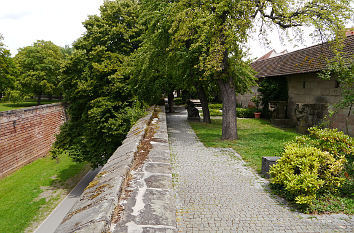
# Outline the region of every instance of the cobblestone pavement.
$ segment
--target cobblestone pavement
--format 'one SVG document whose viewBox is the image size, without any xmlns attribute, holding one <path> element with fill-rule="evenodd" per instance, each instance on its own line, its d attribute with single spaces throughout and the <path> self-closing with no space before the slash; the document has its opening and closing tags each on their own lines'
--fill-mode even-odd
<svg viewBox="0 0 354 233">
<path fill-rule="evenodd" d="M 176 196 L 176 208 L 177 228 L 179 232 L 354 232 L 352 217 L 340 214 L 334 215 L 307 215 L 292 211 L 281 199 L 273 196 L 266 190 L 267 182 L 245 166 L 239 155 L 232 150 L 211 148 L 206 148 L 198 139 L 186 120 L 186 112 L 168 114 L 168 128 L 173 170 L 173 183 Z"/>
</svg>

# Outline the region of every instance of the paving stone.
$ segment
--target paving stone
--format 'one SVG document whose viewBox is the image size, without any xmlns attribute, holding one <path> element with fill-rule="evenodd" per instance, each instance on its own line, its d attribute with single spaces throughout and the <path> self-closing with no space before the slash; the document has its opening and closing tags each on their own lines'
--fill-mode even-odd
<svg viewBox="0 0 354 233">
<path fill-rule="evenodd" d="M 283 199 L 270 194 L 267 180 L 263 179 L 251 169 L 247 167 L 239 155 L 234 151 L 230 149 L 206 148 L 198 139 L 186 120 L 186 112 L 168 114 L 167 121 L 172 164 L 172 177 L 174 189 L 176 196 L 176 216 L 178 232 L 354 232 L 352 216 L 344 215 L 321 215 L 315 216 L 302 214 L 291 210 Z"/>
<path fill-rule="evenodd" d="M 147 163 L 145 169 L 148 172 L 153 173 L 170 174 L 171 174 L 171 170 L 170 165 L 169 163 Z"/>
</svg>

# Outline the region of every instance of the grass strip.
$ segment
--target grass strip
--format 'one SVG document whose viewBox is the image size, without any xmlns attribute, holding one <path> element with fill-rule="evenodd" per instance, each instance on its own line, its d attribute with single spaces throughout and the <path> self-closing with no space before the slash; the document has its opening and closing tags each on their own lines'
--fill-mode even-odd
<svg viewBox="0 0 354 233">
<path fill-rule="evenodd" d="M 27 101 L 22 102 L 18 103 L 2 102 L 0 102 L 0 111 L 6 111 L 23 108 L 34 106 L 38 105 L 36 100 L 29 100 Z M 51 100 L 53 101 L 46 100 L 42 100 L 40 105 L 49 104 L 60 102 L 57 100 Z"/>
<path fill-rule="evenodd" d="M 199 122 L 190 122 L 190 124 L 200 140 L 206 147 L 232 148 L 239 153 L 248 164 L 259 172 L 261 169 L 261 161 L 263 156 L 279 156 L 285 143 L 295 138 L 298 134 L 292 129 L 282 129 L 272 126 L 268 121 L 257 119 L 237 119 L 239 140 L 221 140 L 222 126 L 222 119 L 213 119 L 211 124 L 207 124 Z"/>
<path fill-rule="evenodd" d="M 0 180 L 0 232 L 23 232 L 33 222 L 45 217 L 44 209 L 47 214 L 53 209 L 60 200 L 60 194 L 64 193 L 57 190 L 65 191 L 66 194 L 74 187 L 84 173 L 88 170 L 88 166 L 83 163 L 75 163 L 70 157 L 64 156 L 60 158 L 59 163 L 49 157 L 41 158 Z"/>
</svg>

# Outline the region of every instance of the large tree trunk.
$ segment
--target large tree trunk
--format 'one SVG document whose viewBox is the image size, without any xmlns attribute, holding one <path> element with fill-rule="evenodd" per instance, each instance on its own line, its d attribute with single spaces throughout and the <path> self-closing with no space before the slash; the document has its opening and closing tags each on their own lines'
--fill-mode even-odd
<svg viewBox="0 0 354 233">
<path fill-rule="evenodd" d="M 209 110 L 207 97 L 203 86 L 202 84 L 197 84 L 197 87 L 199 98 L 201 102 L 203 114 L 203 122 L 209 124 L 211 123 L 210 114 Z"/>
<path fill-rule="evenodd" d="M 228 80 L 224 80 L 220 79 L 218 81 L 218 85 L 220 89 L 220 92 L 223 104 L 222 130 L 222 140 L 234 140 L 238 138 L 237 131 L 236 105 L 236 97 L 235 88 L 232 77 L 229 77 Z"/>
</svg>

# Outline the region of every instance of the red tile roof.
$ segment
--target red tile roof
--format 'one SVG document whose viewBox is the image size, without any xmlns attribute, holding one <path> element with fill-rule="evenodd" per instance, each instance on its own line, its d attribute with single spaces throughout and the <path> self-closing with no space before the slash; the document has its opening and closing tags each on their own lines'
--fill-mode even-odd
<svg viewBox="0 0 354 233">
<path fill-rule="evenodd" d="M 266 77 L 279 76 L 293 74 L 313 72 L 317 71 L 322 70 L 326 67 L 326 60 L 333 58 L 333 54 L 328 43 L 323 43 L 299 50 L 263 60 L 257 60 L 250 65 L 259 73 L 255 77 Z M 344 40 L 343 56 L 347 58 L 353 58 L 354 52 L 354 35 L 350 35 Z"/>
<path fill-rule="evenodd" d="M 257 61 L 268 59 L 272 57 L 278 56 L 288 53 L 288 51 L 287 50 L 281 51 L 283 52 L 277 53 L 274 49 L 272 50 L 266 54 L 256 60 Z"/>
</svg>

